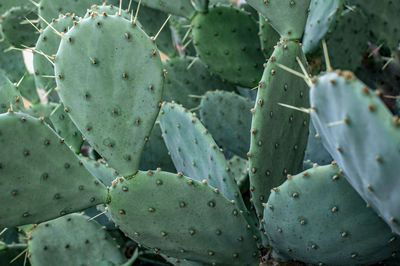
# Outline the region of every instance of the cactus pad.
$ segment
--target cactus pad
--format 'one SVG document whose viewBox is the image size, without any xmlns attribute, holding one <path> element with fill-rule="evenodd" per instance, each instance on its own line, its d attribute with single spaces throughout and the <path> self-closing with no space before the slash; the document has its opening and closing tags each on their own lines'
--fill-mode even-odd
<svg viewBox="0 0 400 266">
<path fill-rule="evenodd" d="M 0 113 L 4 113 L 8 111 L 11 108 L 16 110 L 20 110 L 24 109 L 23 101 L 21 96 L 19 92 L 6 76 L 1 72 L 0 73 Z"/>
<path fill-rule="evenodd" d="M 217 6 L 209 9 L 208 13 L 197 14 L 192 22 L 193 26 L 193 39 L 195 48 L 202 61 L 208 66 L 210 71 L 218 75 L 222 78 L 234 84 L 249 88 L 255 87 L 262 74 L 264 59 L 261 49 L 258 37 L 258 27 L 256 21 L 246 12 L 233 7 L 225 6 Z"/>
<path fill-rule="evenodd" d="M 333 72 L 321 75 L 310 92 L 310 100 L 313 110 L 311 115 L 314 126 L 319 134 L 326 149 L 342 168 L 349 182 L 372 208 L 386 221 L 394 232 L 400 234 L 400 195 L 398 191 L 400 187 L 400 180 L 397 176 L 400 171 L 400 150 L 400 124 L 398 116 L 393 116 L 377 95 L 373 92 L 350 72 Z"/>
<path fill-rule="evenodd" d="M 122 176 L 133 175 L 138 169 L 141 153 L 159 112 L 159 104 L 162 94 L 164 78 L 160 59 L 155 45 L 152 41 L 141 29 L 122 17 L 109 15 L 100 15 L 84 19 L 71 29 L 67 34 L 65 40 L 62 40 L 57 55 L 55 72 L 60 96 L 71 118 L 89 142 Z M 133 67 L 132 61 L 139 67 Z M 97 45 L 100 41 L 104 45 Z"/>
<path fill-rule="evenodd" d="M 117 244 L 102 226 L 95 221 L 88 221 L 89 217 L 85 215 L 77 214 L 71 214 L 64 217 L 61 217 L 51 221 L 40 224 L 29 233 L 29 238 L 28 245 L 30 257 L 30 261 L 33 266 L 38 265 L 120 265 L 126 260 L 121 250 L 118 249 Z"/>
<path fill-rule="evenodd" d="M 105 200 L 106 188 L 94 179 L 88 171 L 80 164 L 78 159 L 74 154 L 48 126 L 40 120 L 25 114 L 13 113 L 0 114 L 0 144 L 2 148 L 0 152 L 0 202 L 8 202 L 0 210 L 0 224 L 5 227 L 35 223 L 53 218 L 98 204 Z"/>
<path fill-rule="evenodd" d="M 391 256 L 393 252 L 400 251 L 400 239 L 392 233 L 390 229 L 371 208 L 367 208 L 363 200 L 340 173 L 339 167 L 334 165 L 315 167 L 292 177 L 272 192 L 264 212 L 264 225 L 266 232 L 270 238 L 270 244 L 280 256 L 299 260 L 308 263 L 316 265 L 368 265 L 376 263 Z M 372 235 L 370 238 L 365 235 Z"/>
<path fill-rule="evenodd" d="M 204 183 L 186 177 L 181 174 L 174 174 L 163 172 L 139 172 L 129 180 L 122 179 L 113 186 L 110 191 L 110 201 L 109 206 L 113 220 L 119 225 L 121 230 L 137 242 L 163 254 L 177 258 L 202 262 L 231 265 L 254 265 L 257 261 L 258 252 L 256 243 L 245 219 L 238 208 L 213 188 Z"/>
</svg>

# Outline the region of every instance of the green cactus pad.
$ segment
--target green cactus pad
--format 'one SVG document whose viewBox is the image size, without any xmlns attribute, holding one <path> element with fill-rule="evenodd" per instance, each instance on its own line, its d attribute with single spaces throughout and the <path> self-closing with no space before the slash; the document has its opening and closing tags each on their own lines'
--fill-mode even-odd
<svg viewBox="0 0 400 266">
<path fill-rule="evenodd" d="M 230 91 L 234 90 L 234 86 L 222 81 L 221 79 L 210 74 L 201 61 L 193 57 L 174 57 L 164 62 L 163 65 L 167 72 L 165 82 L 163 99 L 170 102 L 174 101 L 182 105 L 187 108 L 194 108 L 200 105 L 200 97 L 196 97 L 204 94 L 210 90 L 223 90 Z"/>
<path fill-rule="evenodd" d="M 400 2 L 391 0 L 374 1 L 360 0 L 352 0 L 355 5 L 362 10 L 363 15 L 367 17 L 369 21 L 368 28 L 373 34 L 376 40 L 376 44 L 380 44 L 383 42 L 391 49 L 393 53 L 397 52 L 400 41 L 399 33 L 400 31 L 398 20 L 398 15 L 400 12 Z"/>
<path fill-rule="evenodd" d="M 320 41 L 324 38 L 328 31 L 334 25 L 336 20 L 341 13 L 343 8 L 344 0 L 332 0 L 328 1 L 324 0 L 311 0 L 309 16 L 308 17 L 304 34 L 302 41 L 303 43 L 303 52 L 306 53 L 311 52 L 316 49 L 320 47 Z"/>
<path fill-rule="evenodd" d="M 327 151 L 323 145 L 323 143 L 319 134 L 317 134 L 316 130 L 312 122 L 310 122 L 309 127 L 309 134 L 308 139 L 304 160 L 308 160 L 312 162 L 317 164 L 322 165 L 330 164 L 333 160 L 331 156 L 328 151 Z"/>
<path fill-rule="evenodd" d="M 65 113 L 63 104 L 59 104 L 53 111 L 50 115 L 50 119 L 55 130 L 62 138 L 64 138 L 65 142 L 75 153 L 80 154 L 81 148 L 83 141 L 82 135 L 70 118 L 67 113 Z"/>
<path fill-rule="evenodd" d="M 280 256 L 298 260 L 315 265 L 370 265 L 389 257 L 400 250 L 400 239 L 392 233 L 390 229 L 371 208 L 367 208 L 363 200 L 340 173 L 339 167 L 332 165 L 316 167 L 292 177 L 280 186 L 271 194 L 264 212 L 264 225 L 266 232 L 270 238 L 270 244 Z"/>
<path fill-rule="evenodd" d="M 278 67 L 277 63 L 301 72 L 300 66 L 296 60 L 296 56 L 306 65 L 300 44 L 292 41 L 278 43 L 266 67 L 258 89 L 258 93 L 252 121 L 250 150 L 248 154 L 249 158 L 249 168 L 250 180 L 253 202 L 259 216 L 262 216 L 263 208 L 262 203 L 266 202 L 272 188 L 280 185 L 286 178 L 287 174 L 296 174 L 302 170 L 304 151 L 306 147 L 309 127 L 309 115 L 280 105 L 280 103 L 300 108 L 308 108 L 308 86 L 302 79 Z"/>
<path fill-rule="evenodd" d="M 267 0 L 269 1 L 261 0 L 247 0 L 248 4 L 249 4 L 258 11 L 262 15 L 267 18 L 272 27 L 279 33 L 282 38 L 290 40 L 298 40 L 302 37 L 306 23 L 308 14 L 308 10 L 310 5 L 310 0 Z"/>
<path fill-rule="evenodd" d="M 61 38 L 54 30 L 64 34 L 73 26 L 74 22 L 78 22 L 78 17 L 66 14 L 66 16 L 62 16 L 51 22 L 51 26 L 47 26 L 41 33 L 36 44 L 35 50 L 42 52 L 46 55 L 52 57 L 57 53 L 61 39 Z M 33 53 L 33 62 L 36 86 L 43 89 L 48 90 L 55 88 L 57 86 L 54 78 L 50 78 L 54 76 L 54 67 L 52 63 L 50 58 L 46 58 L 46 57 L 39 53 Z"/>
<path fill-rule="evenodd" d="M 0 72 L 4 72 L 5 76 L 6 74 L 12 82 L 18 82 L 24 74 L 26 72 L 26 68 L 24 62 L 23 56 L 21 51 L 13 50 L 10 49 L 10 45 L 4 40 L 0 40 Z M 0 36 L 1 38 L 1 33 Z"/>
<path fill-rule="evenodd" d="M 205 180 L 210 186 L 218 189 L 220 193 L 230 200 L 235 200 L 241 209 L 245 211 L 245 208 L 237 185 L 229 170 L 226 160 L 223 153 L 218 147 L 210 134 L 195 115 L 179 105 L 172 103 L 164 103 L 161 109 L 159 118 L 164 140 L 177 170 L 187 176 L 199 181 Z"/>
<path fill-rule="evenodd" d="M 51 221 L 40 224 L 29 233 L 29 238 L 28 245 L 30 257 L 29 258 L 32 266 L 41 265 L 120 265 L 126 260 L 121 250 L 117 247 L 117 243 L 113 240 L 111 235 L 96 221 L 88 221 L 89 217 L 85 215 L 77 214 L 71 214 L 64 217 L 61 217 Z"/>
<path fill-rule="evenodd" d="M 272 54 L 274 50 L 274 46 L 279 42 L 280 38 L 280 36 L 275 30 L 266 20 L 262 15 L 259 15 L 259 32 L 261 47 L 264 54 L 268 59 Z"/>
<path fill-rule="evenodd" d="M 400 169 L 399 163 L 400 159 L 400 124 L 398 116 L 393 116 L 376 94 L 370 90 L 350 72 L 337 73 L 331 72 L 320 76 L 310 92 L 310 102 L 314 109 L 311 114 L 313 123 L 326 149 L 342 168 L 349 182 L 357 191 L 389 225 L 394 232 L 400 234 L 400 195 L 398 191 L 400 187 L 400 180 L 398 176 Z"/>
<path fill-rule="evenodd" d="M 153 128 L 148 141 L 145 146 L 141 158 L 140 165 L 140 169 L 145 171 L 145 170 L 161 168 L 161 170 L 175 173 L 176 171 L 175 167 L 170 156 L 167 148 L 162 137 L 162 132 L 159 123 L 156 123 Z"/>
<path fill-rule="evenodd" d="M 54 103 L 48 102 L 50 103 L 40 103 L 36 104 L 24 109 L 23 112 L 32 116 L 36 118 L 38 118 L 42 117 L 47 124 L 54 128 L 54 127 L 50 118 L 51 113 L 56 109 L 57 105 L 58 104 Z"/>
<path fill-rule="evenodd" d="M 50 24 L 53 19 L 57 19 L 60 15 L 68 13 L 77 15 L 79 17 L 83 17 L 91 6 L 95 4 L 100 4 L 104 1 L 100 0 L 82 0 L 76 1 L 44 0 L 40 0 L 39 5 L 39 15 Z M 47 26 L 47 22 L 41 21 L 42 28 L 45 28 Z"/>
<path fill-rule="evenodd" d="M 24 109 L 23 101 L 20 93 L 19 92 L 6 76 L 1 72 L 0 73 L 0 113 L 5 113 L 11 108 L 15 110 L 20 110 Z"/>
<path fill-rule="evenodd" d="M 111 187 L 109 208 L 114 221 L 119 225 L 120 229 L 137 242 L 163 254 L 177 258 L 197 261 L 209 264 L 214 263 L 218 265 L 256 265 L 258 253 L 256 243 L 245 219 L 237 206 L 224 197 L 222 193 L 216 193 L 215 189 L 203 183 L 188 178 L 180 174 L 173 174 L 165 172 L 139 172 L 129 180 L 122 179 Z"/>
<path fill-rule="evenodd" d="M 16 47 L 21 48 L 25 46 L 31 47 L 34 46 L 39 35 L 39 34 L 35 29 L 26 19 L 28 19 L 32 21 L 37 20 L 37 16 L 32 9 L 24 6 L 19 6 L 9 9 L 5 14 L 1 15 L 0 22 L 2 30 L 3 35 L 7 42 Z"/>
<path fill-rule="evenodd" d="M 204 124 L 216 141 L 224 150 L 228 150 L 244 158 L 245 158 L 250 146 L 250 132 L 252 115 L 250 111 L 254 106 L 254 102 L 247 99 L 234 93 L 221 91 L 209 92 L 201 99 L 200 112 L 201 119 Z"/>
<path fill-rule="evenodd" d="M 157 9 L 163 12 L 188 18 L 188 19 L 192 18 L 193 15 L 195 15 L 195 10 L 190 0 L 173 0 L 175 1 L 167 0 L 145 0 L 147 1 L 142 1 L 141 4 L 150 8 Z M 133 1 L 139 2 L 139 0 L 135 0 Z"/>
<path fill-rule="evenodd" d="M 0 202 L 8 202 L 0 210 L 0 224 L 6 227 L 40 222 L 101 203 L 105 200 L 106 189 L 103 185 L 99 184 L 79 162 L 77 157 L 45 123 L 26 114 L 14 113 L 0 114 L 0 146 L 4 148 L 0 149 Z"/>
<path fill-rule="evenodd" d="M 33 104 L 36 104 L 40 102 L 40 99 L 38 94 L 36 88 L 34 77 L 33 75 L 27 72 L 24 75 L 21 82 L 20 83 L 17 88 L 21 95 Z"/>
<path fill-rule="evenodd" d="M 118 172 L 114 169 L 110 167 L 109 166 L 104 160 L 93 160 L 87 157 L 83 156 L 79 156 L 80 160 L 90 173 L 99 180 L 106 186 L 110 186 L 113 180 L 118 176 Z"/>
<path fill-rule="evenodd" d="M 361 65 L 361 60 L 363 52 L 368 48 L 368 42 L 370 40 L 368 24 L 368 20 L 365 16 L 359 9 L 354 10 L 346 9 L 337 19 L 337 21 L 333 27 L 326 36 L 327 44 L 331 63 L 334 68 L 346 69 L 354 71 Z"/>
<path fill-rule="evenodd" d="M 122 175 L 126 176 L 134 174 L 138 169 L 141 153 L 159 112 L 159 104 L 161 100 L 164 79 L 161 61 L 154 43 L 141 29 L 122 17 L 109 15 L 108 16 L 98 15 L 81 21 L 69 31 L 61 42 L 57 55 L 55 71 L 60 96 L 71 118 L 90 144 Z M 133 67 L 133 62 L 140 67 Z"/>
<path fill-rule="evenodd" d="M 249 88 L 255 87 L 257 83 L 262 75 L 263 64 L 265 60 L 262 53 L 258 36 L 258 28 L 257 24 L 249 14 L 232 6 L 217 6 L 209 9 L 208 13 L 197 14 L 192 22 L 193 28 L 193 42 L 197 53 L 202 61 L 208 67 L 210 71 L 218 75 L 222 78 L 234 84 Z"/>
</svg>

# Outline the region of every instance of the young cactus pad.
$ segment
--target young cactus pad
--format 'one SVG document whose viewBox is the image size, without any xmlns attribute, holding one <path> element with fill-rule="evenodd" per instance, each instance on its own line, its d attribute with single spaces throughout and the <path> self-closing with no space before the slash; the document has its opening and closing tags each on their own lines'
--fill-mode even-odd
<svg viewBox="0 0 400 266">
<path fill-rule="evenodd" d="M 120 229 L 137 242 L 163 254 L 177 258 L 197 261 L 209 264 L 214 263 L 218 265 L 256 265 L 258 252 L 255 240 L 245 218 L 239 209 L 220 193 L 209 185 L 186 177 L 179 173 L 175 174 L 164 172 L 139 172 L 129 180 L 121 179 L 113 185 L 110 191 L 110 199 L 109 208 L 114 222 L 119 225 Z"/>
<path fill-rule="evenodd" d="M 142 30 L 133 23 L 119 16 L 105 15 L 94 15 L 81 21 L 69 31 L 61 42 L 55 65 L 55 71 L 60 96 L 70 117 L 92 146 L 123 176 L 132 175 L 137 171 L 142 151 L 146 141 L 151 131 L 159 111 L 164 79 L 161 63 L 155 44 Z"/>
<path fill-rule="evenodd" d="M 42 121 L 25 114 L 11 113 L 0 114 L 0 163 L 0 202 L 7 202 L 0 210 L 0 224 L 6 227 L 41 222 L 104 202 L 106 194 L 106 190 L 104 186 L 94 179 L 71 150 L 67 147 L 51 128 Z"/>
<path fill-rule="evenodd" d="M 350 72 L 337 72 L 322 74 L 310 91 L 310 100 L 313 111 L 311 113 L 313 123 L 322 140 L 324 146 L 344 171 L 345 175 L 349 182 L 365 200 L 369 204 L 375 209 L 390 226 L 394 232 L 400 234 L 400 193 L 398 193 L 400 186 L 400 180 L 398 176 L 400 169 L 399 163 L 400 159 L 400 124 L 398 116 L 393 116 L 376 94 L 360 81 Z"/>
<path fill-rule="evenodd" d="M 372 209 L 367 207 L 364 201 L 346 180 L 338 166 L 334 165 L 318 166 L 290 178 L 280 186 L 271 194 L 264 212 L 264 227 L 270 239 L 270 244 L 281 257 L 295 259 L 315 265 L 370 265 L 389 257 L 400 250 L 400 239 L 392 233 L 390 229 L 385 223 Z"/>
</svg>

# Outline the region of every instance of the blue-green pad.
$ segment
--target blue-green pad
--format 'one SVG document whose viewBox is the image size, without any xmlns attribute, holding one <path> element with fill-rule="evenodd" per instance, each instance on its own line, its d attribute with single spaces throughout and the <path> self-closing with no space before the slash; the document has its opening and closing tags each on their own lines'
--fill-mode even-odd
<svg viewBox="0 0 400 266">
<path fill-rule="evenodd" d="M 69 213 L 81 210 L 100 203 L 104 202 L 106 193 L 105 187 L 93 178 L 70 149 L 64 144 L 56 133 L 42 121 L 25 114 L 17 113 L 8 113 L 0 115 L 0 165 L 0 202 L 7 202 L 0 210 L 0 225 L 5 227 L 35 223 L 51 219 Z"/>
<path fill-rule="evenodd" d="M 276 31 L 267 21 L 260 13 L 259 18 L 259 34 L 261 46 L 261 48 L 266 58 L 269 58 L 272 54 L 274 50 L 275 45 L 279 42 L 280 38 L 280 36 Z"/>
<path fill-rule="evenodd" d="M 251 130 L 251 139 L 249 155 L 249 169 L 252 199 L 260 219 L 264 209 L 262 205 L 267 201 L 271 189 L 281 184 L 286 178 L 287 174 L 296 174 L 302 170 L 303 159 L 308 137 L 309 125 L 309 115 L 302 112 L 279 105 L 280 103 L 299 108 L 307 108 L 309 104 L 309 97 L 308 88 L 304 80 L 280 68 L 277 63 L 283 65 L 301 73 L 301 69 L 296 59 L 297 56 L 306 67 L 306 61 L 300 43 L 292 41 L 283 41 L 276 46 L 274 52 L 268 62 L 261 80 L 253 115 Z"/>
<path fill-rule="evenodd" d="M 247 0 L 247 3 L 257 10 L 260 14 L 267 18 L 272 27 L 279 33 L 282 38 L 290 40 L 298 40 L 302 37 L 306 23 L 308 14 L 308 10 L 310 5 L 310 0 Z"/>
<path fill-rule="evenodd" d="M 220 193 L 208 185 L 186 177 L 181 174 L 173 174 L 165 172 L 139 172 L 129 180 L 123 178 L 110 189 L 110 202 L 108 206 L 114 221 L 118 224 L 120 229 L 135 241 L 160 253 L 180 259 L 186 259 L 210 264 L 215 263 L 219 265 L 255 265 L 258 260 L 258 252 L 255 240 L 245 218 L 238 208 Z"/>
<path fill-rule="evenodd" d="M 264 212 L 264 225 L 266 232 L 270 238 L 270 243 L 280 257 L 284 257 L 316 265 L 370 265 L 389 257 L 400 250 L 400 239 L 392 233 L 390 229 L 372 209 L 367 207 L 364 201 L 346 180 L 338 166 L 333 165 L 315 167 L 290 178 L 275 190 L 270 196 Z"/>
<path fill-rule="evenodd" d="M 37 15 L 31 7 L 23 6 L 17 6 L 12 8 L 5 13 L 1 15 L 0 20 L 1 27 L 2 33 L 7 42 L 14 46 L 18 48 L 24 48 L 24 46 L 30 47 L 34 46 L 39 35 L 39 33 L 27 20 L 28 18 L 31 22 L 38 19 Z"/>
<path fill-rule="evenodd" d="M 161 100 L 164 80 L 161 61 L 156 46 L 152 41 L 141 29 L 122 17 L 109 15 L 105 16 L 101 15 L 82 20 L 66 34 L 66 38 L 62 40 L 57 55 L 55 70 L 59 94 L 71 118 L 80 131 L 84 134 L 87 140 L 121 175 L 126 176 L 134 174 L 138 169 L 141 153 L 157 117 Z"/>
<path fill-rule="evenodd" d="M 164 62 L 163 61 L 163 66 L 167 73 L 164 89 L 163 100 L 170 102 L 174 101 L 182 105 L 187 108 L 194 108 L 200 105 L 200 97 L 196 97 L 204 94 L 208 91 L 221 90 L 232 91 L 236 88 L 232 85 L 211 74 L 206 68 L 204 64 L 197 58 L 191 57 L 173 57 Z"/>
<path fill-rule="evenodd" d="M 164 171 L 173 172 L 173 173 L 177 172 L 174 165 L 168 150 L 165 144 L 162 136 L 162 132 L 159 123 L 156 123 L 153 128 L 148 141 L 145 146 L 142 154 L 140 163 L 139 165 L 141 170 L 145 171 L 150 169 L 154 170 L 160 167 Z"/>
<path fill-rule="evenodd" d="M 87 157 L 79 155 L 80 160 L 90 173 L 96 178 L 100 181 L 106 186 L 110 186 L 113 180 L 118 176 L 118 172 L 114 169 L 110 167 L 109 166 L 104 160 L 93 160 Z"/>
<path fill-rule="evenodd" d="M 327 150 L 342 168 L 349 182 L 358 192 L 390 226 L 393 231 L 400 235 L 400 192 L 400 180 L 397 176 L 400 171 L 400 125 L 398 116 L 393 116 L 378 96 L 350 72 L 331 72 L 320 76 L 310 92 L 310 100 L 313 110 L 311 114 L 313 123 L 322 140 L 324 145 Z"/>
<path fill-rule="evenodd" d="M 14 110 L 20 110 L 24 109 L 23 99 L 22 98 L 20 93 L 3 72 L 0 72 L 0 113 L 5 113 L 11 108 Z"/>
<path fill-rule="evenodd" d="M 209 9 L 209 12 L 197 14 L 192 21 L 193 28 L 192 32 L 193 36 L 193 41 L 197 54 L 210 71 L 224 79 L 234 84 L 249 88 L 255 87 L 262 75 L 263 65 L 265 61 L 261 48 L 258 33 L 258 26 L 256 21 L 252 18 L 250 14 L 235 7 L 231 6 L 217 6 Z"/>
<path fill-rule="evenodd" d="M 320 42 L 325 36 L 334 24 L 336 20 L 343 10 L 344 0 L 311 0 L 310 6 L 310 10 L 307 21 L 304 34 L 302 41 L 303 45 L 303 52 L 308 53 L 313 51 L 320 47 Z"/>
<path fill-rule="evenodd" d="M 142 1 L 141 4 L 150 8 L 157 9 L 166 13 L 181 16 L 190 19 L 196 14 L 196 12 L 191 2 L 192 1 L 184 0 L 173 0 L 175 1 L 167 0 L 145 0 L 147 1 Z M 135 0 L 133 1 L 139 2 L 139 0 Z"/>
<path fill-rule="evenodd" d="M 210 186 L 219 190 L 221 194 L 230 200 L 234 200 L 241 210 L 246 210 L 238 187 L 234 179 L 229 170 L 228 165 L 223 153 L 216 144 L 211 135 L 194 114 L 185 109 L 181 106 L 173 103 L 164 103 L 161 109 L 159 119 L 163 137 L 167 147 L 171 154 L 171 156 L 177 170 L 185 175 L 190 177 L 200 182 L 204 180 Z"/>
<path fill-rule="evenodd" d="M 117 247 L 117 243 L 113 240 L 111 235 L 98 223 L 93 220 L 88 222 L 89 216 L 78 214 L 70 214 L 51 221 L 40 224 L 29 233 L 28 246 L 30 256 L 29 259 L 32 266 L 51 265 L 58 265 L 62 266 L 73 265 L 120 265 L 126 261 L 122 251 Z"/>
<path fill-rule="evenodd" d="M 64 138 L 65 142 L 74 152 L 78 154 L 81 152 L 81 148 L 83 141 L 82 135 L 66 112 L 65 112 L 63 104 L 59 104 L 52 112 L 49 117 L 56 132 L 63 138 Z"/>
<path fill-rule="evenodd" d="M 77 23 L 79 19 L 78 17 L 69 14 L 63 15 L 51 21 L 50 25 L 43 29 L 36 43 L 35 50 L 40 53 L 33 53 L 33 63 L 36 86 L 43 89 L 47 90 L 53 89 L 57 86 L 56 83 L 55 78 L 50 78 L 54 76 L 54 67 L 52 63 L 51 64 L 52 59 L 46 57 L 39 52 L 41 52 L 48 56 L 53 57 L 55 56 L 58 50 L 61 38 L 55 31 L 64 34 L 73 26 L 74 22 Z"/>
<path fill-rule="evenodd" d="M 201 101 L 200 110 L 201 119 L 204 124 L 216 141 L 224 150 L 228 150 L 244 158 L 245 158 L 250 146 L 250 132 L 252 116 L 250 111 L 254 106 L 254 102 L 234 93 L 222 91 L 214 91 L 204 95 Z"/>
</svg>

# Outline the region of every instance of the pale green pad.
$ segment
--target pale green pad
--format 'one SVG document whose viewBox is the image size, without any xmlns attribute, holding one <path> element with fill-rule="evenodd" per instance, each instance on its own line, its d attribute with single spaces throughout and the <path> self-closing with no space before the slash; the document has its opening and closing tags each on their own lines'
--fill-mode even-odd
<svg viewBox="0 0 400 266">
<path fill-rule="evenodd" d="M 47 220 L 101 203 L 105 200 L 106 189 L 103 185 L 99 184 L 81 164 L 75 155 L 45 123 L 26 114 L 14 113 L 7 113 L 0 115 L 0 163 L 0 202 L 7 202 L 0 210 L 0 225 L 6 227 L 34 223 Z"/>
<path fill-rule="evenodd" d="M 113 219 L 127 235 L 139 243 L 163 254 L 177 258 L 203 262 L 209 264 L 214 262 L 218 265 L 255 265 L 258 260 L 258 250 L 252 234 L 252 230 L 248 229 L 246 220 L 241 213 L 239 209 L 220 193 L 216 193 L 214 189 L 206 184 L 193 180 L 181 175 L 164 172 L 139 172 L 129 180 L 120 180 L 110 191 L 110 201 L 109 206 Z"/>
<path fill-rule="evenodd" d="M 53 265 L 67 266 L 84 265 L 120 265 L 126 260 L 122 252 L 117 246 L 117 242 L 113 240 L 111 235 L 99 224 L 95 221 L 88 221 L 89 217 L 85 215 L 77 214 L 71 214 L 64 217 L 61 217 L 51 221 L 39 224 L 29 235 L 28 247 L 32 266 Z"/>
<path fill-rule="evenodd" d="M 108 166 L 109 165 L 102 160 L 101 159 L 97 161 L 84 156 L 79 156 L 80 160 L 90 173 L 99 180 L 106 186 L 110 186 L 113 180 L 118 176 L 118 172 L 114 169 Z"/>
<path fill-rule="evenodd" d="M 398 117 L 394 117 L 376 94 L 349 72 L 339 74 L 332 72 L 320 76 L 310 92 L 310 102 L 314 109 L 311 114 L 313 123 L 317 131 L 321 136 L 322 142 L 327 150 L 342 168 L 349 182 L 357 191 L 389 225 L 394 232 L 400 235 L 400 180 L 398 176 L 400 169 L 400 129 Z"/>
<path fill-rule="evenodd" d="M 55 71 L 60 96 L 71 118 L 80 131 L 84 134 L 87 140 L 121 175 L 126 176 L 134 174 L 138 169 L 140 158 L 145 142 L 151 131 L 159 111 L 159 104 L 161 99 L 164 79 L 161 62 L 156 46 L 151 40 L 141 29 L 122 17 L 109 15 L 105 16 L 101 15 L 82 20 L 67 33 L 65 40 L 62 40 L 57 55 Z"/>
</svg>

